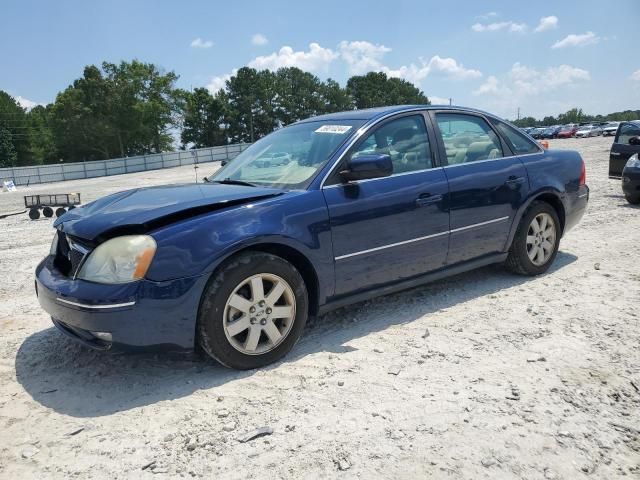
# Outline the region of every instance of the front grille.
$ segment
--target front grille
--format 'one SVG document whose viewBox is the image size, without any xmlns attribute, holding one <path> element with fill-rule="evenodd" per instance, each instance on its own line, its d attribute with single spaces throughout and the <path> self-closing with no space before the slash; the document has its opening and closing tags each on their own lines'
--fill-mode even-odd
<svg viewBox="0 0 640 480">
<path fill-rule="evenodd" d="M 55 267 L 64 275 L 72 278 L 76 276 L 86 256 L 89 252 L 89 248 L 83 245 L 76 240 L 72 240 L 65 234 L 61 232 L 58 232 L 58 245 L 54 261 Z"/>
</svg>

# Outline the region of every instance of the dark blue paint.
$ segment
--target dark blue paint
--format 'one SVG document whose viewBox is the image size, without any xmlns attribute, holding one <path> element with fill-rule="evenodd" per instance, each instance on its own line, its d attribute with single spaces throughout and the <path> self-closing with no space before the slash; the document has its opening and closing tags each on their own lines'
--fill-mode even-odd
<svg viewBox="0 0 640 480">
<path fill-rule="evenodd" d="M 83 330 L 112 332 L 115 347 L 168 346 L 187 349 L 194 345 L 195 326 L 201 295 L 212 273 L 223 262 L 241 250 L 255 248 L 283 248 L 308 262 L 318 293 L 314 309 L 320 312 L 364 298 L 489 263 L 504 260 L 519 221 L 531 202 L 541 198 L 558 202 L 566 231 L 582 218 L 588 199 L 588 187 L 578 185 L 582 161 L 577 152 L 551 151 L 454 166 L 441 166 L 424 171 L 321 188 L 321 182 L 350 143 L 347 139 L 305 190 L 289 191 L 231 185 L 204 184 L 145 188 L 114 194 L 68 213 L 56 222 L 56 227 L 93 245 L 114 234 L 148 232 L 157 242 L 158 250 L 145 280 L 125 285 L 110 286 L 66 278 L 55 269 L 49 256 L 36 269 L 38 296 L 42 307 L 57 320 Z M 367 129 L 381 117 L 429 107 L 389 107 L 327 115 L 323 119 L 363 119 Z M 63 305 L 56 301 L 56 297 L 87 304 L 109 304 L 136 301 L 135 307 L 97 311 Z M 430 238 L 343 259 L 333 258 L 435 234 Z M 459 228 L 507 216 L 505 221 L 456 232 Z"/>
</svg>

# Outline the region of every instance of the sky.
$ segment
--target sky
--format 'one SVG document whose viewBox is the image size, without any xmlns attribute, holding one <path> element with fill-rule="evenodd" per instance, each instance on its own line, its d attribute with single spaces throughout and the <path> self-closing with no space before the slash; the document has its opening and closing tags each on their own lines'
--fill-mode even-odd
<svg viewBox="0 0 640 480">
<path fill-rule="evenodd" d="M 82 75 L 84 65 L 135 59 L 156 64 L 179 75 L 178 87 L 219 89 L 235 69 L 248 65 L 262 70 L 294 65 L 323 79 L 331 77 L 344 85 L 349 76 L 378 70 L 414 83 L 435 103 L 450 103 L 483 109 L 509 119 L 526 116 L 556 115 L 576 106 L 593 115 L 628 109 L 640 109 L 640 57 L 635 46 L 640 20 L 640 0 L 599 1 L 540 1 L 536 2 L 453 0 L 333 1 L 192 1 L 132 0 L 88 1 L 2 0 L 0 30 L 0 89 L 9 92 L 26 107 L 54 101 L 56 94 Z"/>
</svg>

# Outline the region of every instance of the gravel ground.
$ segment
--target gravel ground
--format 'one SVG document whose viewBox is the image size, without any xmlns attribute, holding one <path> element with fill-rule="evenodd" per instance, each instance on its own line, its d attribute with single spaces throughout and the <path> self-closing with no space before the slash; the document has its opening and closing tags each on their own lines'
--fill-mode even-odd
<svg viewBox="0 0 640 480">
<path fill-rule="evenodd" d="M 140 355 L 105 355 L 88 350 L 59 335 L 38 305 L 33 288 L 33 271 L 38 261 L 47 253 L 52 235 L 50 218 L 31 222 L 25 214 L 0 220 L 4 234 L 0 239 L 0 333 L 0 478 L 154 478 L 158 477 L 291 478 L 497 478 L 554 479 L 640 477 L 640 209 L 626 205 L 618 182 L 606 178 L 610 138 L 551 141 L 552 148 L 577 148 L 586 159 L 591 196 L 587 216 L 564 238 L 555 264 L 547 274 L 533 279 L 510 275 L 497 265 L 333 312 L 309 323 L 302 340 L 284 361 L 259 371 L 235 372 L 194 356 Z M 86 201 L 123 188 L 193 180 L 193 168 L 185 168 L 30 187 L 0 195 L 0 214 L 20 208 L 23 193 L 80 191 Z M 271 428 L 273 433 L 242 444 L 239 439 L 262 426 Z"/>
</svg>

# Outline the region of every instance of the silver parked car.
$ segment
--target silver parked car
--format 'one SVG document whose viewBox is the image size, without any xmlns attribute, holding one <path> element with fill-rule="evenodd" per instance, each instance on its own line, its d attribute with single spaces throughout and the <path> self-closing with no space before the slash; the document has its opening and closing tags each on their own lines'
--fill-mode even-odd
<svg viewBox="0 0 640 480">
<path fill-rule="evenodd" d="M 603 128 L 603 136 L 615 136 L 616 133 L 619 125 L 620 125 L 620 122 L 608 122 Z"/>
<path fill-rule="evenodd" d="M 575 138 L 580 138 L 596 136 L 602 135 L 603 131 L 599 126 L 591 125 L 586 125 L 578 128 L 575 134 Z"/>
</svg>

